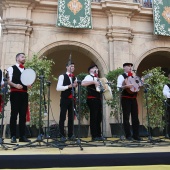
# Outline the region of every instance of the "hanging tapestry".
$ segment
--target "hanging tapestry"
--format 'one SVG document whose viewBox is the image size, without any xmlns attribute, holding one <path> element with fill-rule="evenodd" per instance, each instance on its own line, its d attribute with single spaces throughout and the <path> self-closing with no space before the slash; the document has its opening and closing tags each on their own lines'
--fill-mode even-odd
<svg viewBox="0 0 170 170">
<path fill-rule="evenodd" d="M 91 0 L 58 0 L 58 13 L 57 26 L 63 27 L 76 28 L 86 28 L 90 29 L 92 28 L 91 17 Z"/>
<path fill-rule="evenodd" d="M 154 32 L 157 36 L 158 35 L 170 36 L 170 0 L 153 0 L 153 6 L 154 22 Z"/>
</svg>

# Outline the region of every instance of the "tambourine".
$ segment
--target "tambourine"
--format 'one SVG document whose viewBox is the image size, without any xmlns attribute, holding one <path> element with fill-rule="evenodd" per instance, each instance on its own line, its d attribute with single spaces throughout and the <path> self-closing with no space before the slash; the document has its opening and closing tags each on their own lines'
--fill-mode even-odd
<svg viewBox="0 0 170 170">
<path fill-rule="evenodd" d="M 32 85 L 34 82 L 36 78 L 36 74 L 34 70 L 29 68 L 30 69 L 25 69 L 22 73 L 20 79 L 23 85 L 28 86 L 28 85 Z"/>
</svg>

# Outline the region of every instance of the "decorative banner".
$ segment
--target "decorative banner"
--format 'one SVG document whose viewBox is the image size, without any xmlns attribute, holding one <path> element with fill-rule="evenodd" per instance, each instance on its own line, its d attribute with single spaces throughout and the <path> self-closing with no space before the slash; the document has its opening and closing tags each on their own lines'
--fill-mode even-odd
<svg viewBox="0 0 170 170">
<path fill-rule="evenodd" d="M 161 35 L 170 36 L 170 0 L 153 0 L 153 4 L 154 18 L 154 33 L 157 35 Z"/>
<path fill-rule="evenodd" d="M 58 16 L 57 25 L 61 27 L 78 28 L 86 28 L 90 29 L 92 28 L 91 17 L 91 0 L 58 0 Z"/>
</svg>

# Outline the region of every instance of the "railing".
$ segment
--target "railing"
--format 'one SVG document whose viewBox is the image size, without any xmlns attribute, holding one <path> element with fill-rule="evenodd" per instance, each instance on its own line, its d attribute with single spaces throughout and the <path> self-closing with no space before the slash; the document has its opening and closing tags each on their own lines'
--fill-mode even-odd
<svg viewBox="0 0 170 170">
<path fill-rule="evenodd" d="M 133 0 L 134 3 L 139 3 L 143 5 L 141 6 L 148 8 L 152 8 L 152 1 L 154 0 Z M 101 0 L 92 0 L 92 2 L 101 2 Z M 127 2 L 128 2 L 128 1 L 127 0 Z"/>
<path fill-rule="evenodd" d="M 148 8 L 152 8 L 152 1 L 154 0 L 134 0 L 134 2 L 142 4 L 142 6 Z"/>
</svg>

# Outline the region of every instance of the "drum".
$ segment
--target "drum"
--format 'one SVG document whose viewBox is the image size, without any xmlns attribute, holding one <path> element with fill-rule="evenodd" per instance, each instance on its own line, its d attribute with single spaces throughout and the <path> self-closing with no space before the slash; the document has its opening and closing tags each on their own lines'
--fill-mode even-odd
<svg viewBox="0 0 170 170">
<path fill-rule="evenodd" d="M 36 74 L 34 70 L 29 68 L 30 69 L 26 69 L 22 72 L 20 80 L 21 80 L 22 84 L 26 86 L 31 85 L 33 84 L 36 78 Z"/>
<path fill-rule="evenodd" d="M 101 84 L 103 87 L 102 87 L 104 90 L 103 94 L 106 101 L 107 100 L 112 100 L 113 98 L 111 87 L 108 85 L 108 81 L 104 76 L 103 78 L 99 78 L 99 80 Z M 99 91 L 100 93 L 100 87 L 96 87 L 96 91 Z"/>
</svg>

